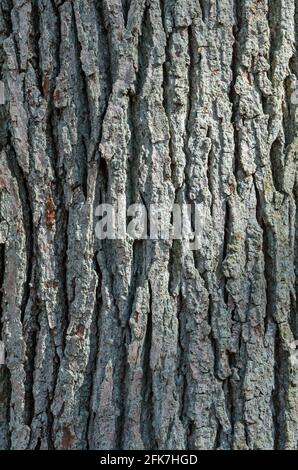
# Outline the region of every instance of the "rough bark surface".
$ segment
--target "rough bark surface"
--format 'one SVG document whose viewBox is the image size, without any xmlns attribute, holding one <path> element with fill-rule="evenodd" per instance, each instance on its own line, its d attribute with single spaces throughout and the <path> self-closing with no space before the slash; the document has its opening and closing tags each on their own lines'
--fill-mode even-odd
<svg viewBox="0 0 298 470">
<path fill-rule="evenodd" d="M 291 99 L 297 76 L 298 1 L 287 0 L 0 0 L 0 79 L 5 85 L 5 104 L 0 106 L 0 331 L 7 360 L 0 368 L 0 449 L 298 449 L 297 369 L 290 362 L 293 341 L 297 338 L 297 238 L 298 234 L 297 107 Z M 95 238 L 95 207 L 102 202 L 116 203 L 121 194 L 129 204 L 135 202 L 172 204 L 196 202 L 204 205 L 207 216 L 201 248 L 192 252 L 182 241 L 100 241 Z"/>
</svg>

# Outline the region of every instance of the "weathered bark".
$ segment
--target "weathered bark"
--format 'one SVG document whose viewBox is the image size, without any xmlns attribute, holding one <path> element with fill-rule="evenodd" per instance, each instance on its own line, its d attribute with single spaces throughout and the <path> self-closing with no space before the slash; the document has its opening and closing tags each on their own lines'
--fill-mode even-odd
<svg viewBox="0 0 298 470">
<path fill-rule="evenodd" d="M 5 85 L 5 104 L 0 107 L 0 225 L 1 339 L 5 344 L 6 364 L 0 367 L 0 449 L 296 449 L 298 438 L 297 370 L 290 361 L 291 347 L 297 336 L 297 237 L 298 233 L 297 108 L 292 96 L 298 70 L 297 51 L 298 1 L 287 0 L 0 0 L 0 79 Z M 196 202 L 204 205 L 207 215 L 202 247 L 193 253 L 182 241 L 98 241 L 95 236 L 95 207 L 101 202 L 115 203 L 121 194 L 129 204 L 134 202 L 174 204 Z"/>
</svg>

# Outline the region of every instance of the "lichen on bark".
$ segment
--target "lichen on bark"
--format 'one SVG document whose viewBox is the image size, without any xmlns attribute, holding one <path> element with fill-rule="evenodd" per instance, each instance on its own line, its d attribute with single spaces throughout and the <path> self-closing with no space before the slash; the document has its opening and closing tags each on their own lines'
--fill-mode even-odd
<svg viewBox="0 0 298 470">
<path fill-rule="evenodd" d="M 0 0 L 0 81 L 4 84 L 5 102 L 0 107 L 0 339 L 5 345 L 6 361 L 0 368 L 0 449 L 298 449 L 297 370 L 290 360 L 297 334 L 297 236 L 298 232 L 297 125 L 297 104 L 294 98 L 297 76 L 298 3 L 294 0 Z M 201 247 L 194 252 L 180 240 L 98 240 L 95 235 L 95 209 L 100 202 L 116 204 L 121 196 L 128 204 L 201 204 L 206 214 Z"/>
</svg>

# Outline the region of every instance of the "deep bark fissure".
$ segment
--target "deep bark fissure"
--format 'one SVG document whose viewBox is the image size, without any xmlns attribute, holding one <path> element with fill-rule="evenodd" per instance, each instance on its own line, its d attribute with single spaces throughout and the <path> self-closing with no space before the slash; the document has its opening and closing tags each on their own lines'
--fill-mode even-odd
<svg viewBox="0 0 298 470">
<path fill-rule="evenodd" d="M 281 157 L 283 154 L 283 146 L 279 139 L 278 139 L 272 144 L 270 152 L 270 156 L 272 171 L 273 180 L 275 188 L 277 191 L 282 192 L 283 190 L 283 186 L 282 182 L 283 178 L 283 162 L 281 161 Z"/>
<path fill-rule="evenodd" d="M 187 381 L 185 371 L 185 359 L 186 361 L 185 353 L 185 349 L 183 343 L 183 338 L 185 335 L 185 325 L 182 318 L 183 314 L 183 295 L 180 289 L 177 299 L 177 314 L 178 326 L 177 337 L 178 341 L 179 353 L 177 363 L 178 363 L 177 367 L 178 377 L 181 381 L 180 390 L 180 403 L 179 418 L 181 422 L 185 425 L 186 418 L 185 415 L 185 410 L 187 391 Z"/>
<path fill-rule="evenodd" d="M 97 258 L 97 253 L 95 253 L 94 258 L 94 265 L 97 277 L 96 298 L 94 309 L 94 313 L 92 322 L 91 327 L 93 342 L 90 346 L 90 350 L 88 366 L 89 372 L 88 374 L 89 390 L 88 396 L 89 410 L 86 427 L 86 447 L 88 451 L 90 448 L 90 440 L 89 436 L 92 419 L 93 415 L 92 406 L 92 398 L 94 390 L 94 375 L 96 370 L 97 360 L 97 353 L 99 349 L 99 336 L 101 320 L 102 298 L 102 273 Z"/>
<path fill-rule="evenodd" d="M 77 132 L 79 137 L 78 139 L 76 152 L 77 154 L 77 162 L 80 175 L 80 182 L 84 196 L 87 198 L 87 176 L 88 172 L 87 168 L 88 164 L 88 150 L 92 126 L 88 92 L 89 85 L 84 71 L 82 66 L 81 57 L 82 47 L 80 43 L 76 21 L 76 17 L 73 2 L 72 5 L 72 21 L 74 36 L 74 48 L 76 52 L 76 69 L 78 84 L 78 94 L 76 104 L 78 115 L 78 119 Z M 88 144 L 85 144 L 87 140 Z"/>
<path fill-rule="evenodd" d="M 144 85 L 146 79 L 146 75 L 149 65 L 149 56 L 150 50 L 144 45 L 151 43 L 152 32 L 152 28 L 150 22 L 150 14 L 149 16 L 150 4 L 146 3 L 142 18 L 141 28 L 141 32 L 139 36 L 138 45 L 138 67 L 136 75 L 135 83 L 136 97 L 138 98 L 142 93 Z"/>
<path fill-rule="evenodd" d="M 20 309 L 20 321 L 24 323 L 26 308 L 29 301 L 31 291 L 34 257 L 34 233 L 33 216 L 30 196 L 27 179 L 21 167 L 18 163 L 16 154 L 10 139 L 10 154 L 8 155 L 7 162 L 13 176 L 16 180 L 19 190 L 22 207 L 22 214 L 26 231 L 26 278 L 23 287 L 22 299 Z M 30 425 L 33 418 L 34 408 L 33 385 L 34 363 L 34 354 L 36 346 L 35 322 L 32 318 L 33 325 L 28 338 L 28 342 L 26 346 L 26 361 L 24 365 L 26 377 L 25 384 L 25 422 Z"/>
<path fill-rule="evenodd" d="M 130 132 L 129 151 L 127 162 L 127 168 L 126 197 L 127 207 L 133 204 L 138 202 L 139 189 L 138 188 L 138 164 L 139 160 L 138 155 L 139 155 L 138 134 L 136 120 L 136 116 L 138 116 L 138 112 L 136 104 L 137 98 L 135 95 L 129 97 L 128 108 L 128 123 Z"/>
<path fill-rule="evenodd" d="M 231 72 L 232 70 L 232 81 L 230 87 L 230 91 L 229 98 L 231 103 L 232 109 L 232 113 L 231 120 L 234 130 L 234 173 L 237 184 L 237 192 L 238 190 L 238 180 L 240 176 L 241 172 L 240 157 L 240 139 L 239 118 L 240 120 L 239 111 L 239 97 L 235 89 L 236 84 L 238 75 L 239 67 L 239 43 L 241 36 L 242 25 L 241 18 L 241 3 L 239 0 L 235 0 L 235 8 L 234 12 L 235 18 L 235 22 L 232 28 L 234 39 L 232 55 Z"/>
<path fill-rule="evenodd" d="M 156 445 L 154 438 L 154 430 L 152 424 L 153 412 L 153 400 L 152 377 L 152 371 L 150 365 L 150 358 L 152 339 L 152 289 L 150 281 L 148 281 L 148 285 L 150 298 L 149 303 L 149 311 L 147 319 L 145 338 L 144 342 L 145 346 L 143 364 L 143 373 L 144 375 L 142 393 L 142 408 L 141 431 L 146 448 L 155 449 Z"/>
<path fill-rule="evenodd" d="M 276 246 L 275 238 L 272 229 L 264 219 L 264 215 L 261 209 L 262 205 L 258 188 L 254 180 L 257 202 L 257 206 L 256 218 L 262 230 L 263 238 L 262 252 L 264 257 L 264 275 L 266 283 L 266 315 L 264 319 L 265 334 L 268 330 L 270 323 L 276 323 L 275 316 L 275 311 L 277 302 L 276 295 L 276 289 L 277 281 L 274 274 L 276 271 L 275 251 L 274 246 Z M 278 324 L 275 335 L 274 354 L 275 361 L 274 372 L 274 389 L 272 395 L 272 411 L 274 426 L 274 449 L 278 450 L 283 448 L 284 440 L 284 435 L 283 424 L 284 419 L 282 402 L 284 393 L 284 385 L 281 378 L 285 363 L 285 358 L 284 353 L 280 344 L 281 338 L 279 332 L 279 326 Z"/>
<path fill-rule="evenodd" d="M 282 38 L 281 27 L 282 10 L 283 6 L 281 0 L 276 0 L 273 2 L 268 2 L 268 13 L 267 18 L 270 31 L 270 47 L 269 56 L 270 62 L 269 60 L 270 66 L 270 76 L 274 85 L 274 76 L 276 64 L 275 56 L 280 46 Z"/>
<path fill-rule="evenodd" d="M 10 372 L 9 368 L 5 365 L 0 365 L 0 390 L 1 412 L 0 416 L 1 418 L 0 424 L 1 440 L 1 450 L 9 450 L 11 447 L 11 435 L 10 431 L 9 426 L 11 411 L 10 405 L 11 397 L 11 387 Z"/>
<path fill-rule="evenodd" d="M 256 183 L 255 176 L 253 178 L 254 188 L 256 196 L 256 219 L 262 231 L 262 252 L 264 259 L 264 276 L 266 284 L 266 315 L 264 319 L 265 331 L 266 333 L 267 331 L 270 320 L 274 322 L 274 310 L 276 303 L 274 284 L 274 274 L 276 266 L 274 260 L 274 251 L 273 247 L 274 241 L 274 237 L 272 231 L 270 227 L 266 221 L 262 209 L 262 203 L 260 193 Z"/>
<path fill-rule="evenodd" d="M 127 23 L 129 12 L 131 1 L 132 0 L 122 0 L 123 11 L 123 15 L 124 19 L 125 27 L 127 26 Z"/>
<path fill-rule="evenodd" d="M 3 285 L 5 273 L 5 244 L 1 242 L 0 247 L 0 338 L 2 338 L 2 330 L 3 326 L 2 315 L 3 309 L 2 309 L 3 289 Z"/>
<path fill-rule="evenodd" d="M 26 308 L 30 294 L 30 285 L 32 277 L 34 254 L 34 231 L 33 217 L 30 193 L 27 178 L 17 160 L 17 154 L 15 153 L 13 145 L 9 145 L 10 153 L 7 160 L 9 166 L 12 174 L 16 180 L 18 185 L 22 207 L 22 214 L 24 221 L 24 226 L 26 230 L 26 261 L 27 265 L 26 274 L 26 280 L 23 287 L 23 294 L 21 306 L 21 320 L 23 323 Z"/>
<path fill-rule="evenodd" d="M 62 290 L 64 293 L 65 321 L 63 332 L 62 341 L 63 353 L 66 346 L 66 339 L 68 328 L 70 321 L 70 301 L 68 283 L 68 241 L 69 213 L 67 210 L 64 214 L 65 218 L 65 225 L 63 226 L 64 230 L 63 247 L 60 260 L 61 260 L 62 284 Z"/>
<path fill-rule="evenodd" d="M 191 130 L 193 108 L 194 104 L 195 92 L 196 72 L 195 53 L 195 48 L 193 42 L 194 40 L 192 26 L 188 26 L 188 44 L 189 56 L 188 81 L 187 109 L 186 115 L 184 141 L 184 151 L 186 158 L 186 162 L 189 162 L 191 159 L 191 153 L 189 149 L 188 143 L 189 133 Z M 184 171 L 184 186 L 185 184 L 184 194 L 186 202 L 190 204 L 189 195 L 189 179 L 188 175 L 189 171 L 189 163 L 186 163 Z M 191 221 L 193 227 L 193 218 Z"/>
<path fill-rule="evenodd" d="M 40 34 L 40 20 L 38 0 L 33 0 L 32 3 L 32 40 L 31 38 L 32 44 L 32 50 L 35 52 L 31 60 L 32 61 L 32 65 L 36 73 L 37 84 L 42 97 L 44 94 L 41 69 L 40 64 L 40 50 L 39 46 Z"/>
<path fill-rule="evenodd" d="M 46 411 L 47 417 L 47 438 L 48 450 L 55 450 L 54 439 L 54 433 L 53 429 L 54 423 L 54 419 L 51 407 L 53 401 L 53 397 L 52 399 L 48 394 L 47 401 L 47 407 Z M 58 375 L 59 371 L 59 366 L 56 365 L 54 376 L 54 391 L 55 389 L 55 385 L 57 382 Z"/>
<path fill-rule="evenodd" d="M 285 392 L 286 380 L 288 377 L 288 373 L 285 367 L 287 361 L 285 352 L 281 344 L 281 338 L 277 329 L 275 340 L 275 359 L 274 382 L 274 389 L 272 395 L 273 412 L 274 430 L 274 450 L 280 450 L 284 449 L 286 437 L 285 436 L 286 431 L 285 426 L 286 419 L 285 414 L 285 399 L 286 401 Z"/>
<path fill-rule="evenodd" d="M 5 342 L 7 366 L 0 366 L 0 448 L 72 449 L 118 448 L 169 449 L 175 447 L 192 449 L 280 449 L 297 448 L 295 372 L 291 364 L 291 343 L 297 338 L 298 248 L 296 153 L 296 105 L 293 99 L 293 82 L 297 73 L 298 1 L 261 2 L 186 0 L 68 2 L 52 0 L 22 2 L 2 1 L 0 8 L 0 77 L 6 88 L 5 106 L 0 105 L 0 204 L 0 338 Z M 201 204 L 206 217 L 200 248 L 194 252 L 183 240 L 96 240 L 93 212 L 98 204 L 118 201 L 121 194 L 129 205 L 140 202 L 147 209 L 147 236 L 150 232 L 149 203 Z M 16 291 L 16 304 L 6 297 Z M 194 208 L 190 226 L 195 229 Z"/>
</svg>

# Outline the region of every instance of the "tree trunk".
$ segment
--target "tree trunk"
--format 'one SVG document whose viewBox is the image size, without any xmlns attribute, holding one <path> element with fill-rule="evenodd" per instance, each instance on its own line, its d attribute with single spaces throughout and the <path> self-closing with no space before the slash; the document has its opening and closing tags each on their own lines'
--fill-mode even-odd
<svg viewBox="0 0 298 470">
<path fill-rule="evenodd" d="M 6 358 L 0 366 L 0 449 L 298 449 L 297 361 L 294 352 L 297 335 L 297 272 L 298 198 L 297 153 L 298 149 L 296 77 L 297 73 L 298 1 L 289 0 L 0 0 L 0 77 L 5 93 L 0 109 L 0 254 L 1 344 Z M 199 249 L 193 251 L 184 240 L 100 240 L 95 236 L 96 208 L 100 203 L 118 204 L 120 195 L 132 204 L 200 204 L 206 213 Z"/>
</svg>

